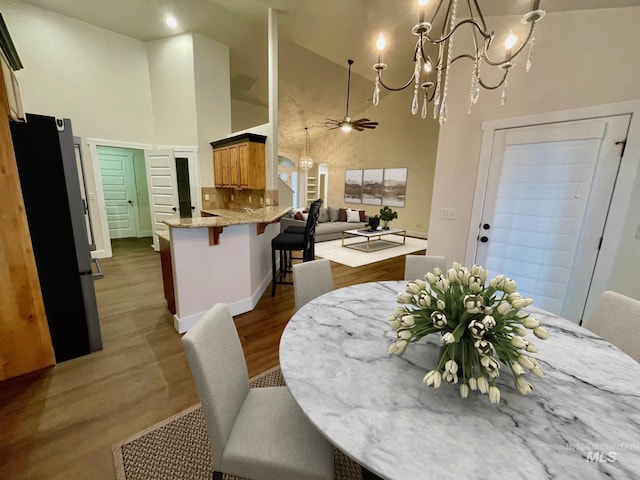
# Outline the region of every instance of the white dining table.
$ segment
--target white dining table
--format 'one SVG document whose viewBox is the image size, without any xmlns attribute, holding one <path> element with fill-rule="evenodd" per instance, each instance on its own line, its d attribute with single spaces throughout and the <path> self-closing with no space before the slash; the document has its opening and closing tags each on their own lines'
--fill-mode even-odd
<svg viewBox="0 0 640 480">
<path fill-rule="evenodd" d="M 387 349 L 395 336 L 386 318 L 397 307 L 396 294 L 405 290 L 406 282 L 374 282 L 338 289 L 314 299 L 296 312 L 285 329 L 280 344 L 280 365 L 286 383 L 296 401 L 313 424 L 338 448 L 361 465 L 367 475 L 388 480 L 449 479 L 640 479 L 640 364 L 605 340 L 572 322 L 534 307 L 528 308 L 550 334 L 547 340 L 536 340 L 539 352 L 533 355 L 541 363 L 545 379 L 526 374 L 535 391 L 526 397 L 516 392 L 510 370 L 503 365 L 497 382 L 502 394 L 498 405 L 491 404 L 487 395 L 472 392 L 466 400 L 460 397 L 458 385 L 443 384 L 437 389 L 427 388 L 422 381 L 425 373 L 436 367 L 441 341 L 437 335 L 430 335 L 410 345 L 402 356 L 388 354 Z"/>
</svg>

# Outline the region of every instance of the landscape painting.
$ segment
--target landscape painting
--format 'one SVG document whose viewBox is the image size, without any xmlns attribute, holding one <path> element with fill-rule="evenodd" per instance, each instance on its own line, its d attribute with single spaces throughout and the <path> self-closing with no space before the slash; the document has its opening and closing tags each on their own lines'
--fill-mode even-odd
<svg viewBox="0 0 640 480">
<path fill-rule="evenodd" d="M 405 207 L 407 168 L 384 169 L 384 177 L 382 189 L 383 193 L 382 204 L 391 207 Z"/>
<path fill-rule="evenodd" d="M 382 205 L 383 191 L 383 169 L 366 169 L 363 171 L 362 188 L 362 204 Z"/>
<path fill-rule="evenodd" d="M 362 188 L 363 170 L 346 170 L 345 176 L 344 195 L 344 203 L 362 203 Z"/>
</svg>

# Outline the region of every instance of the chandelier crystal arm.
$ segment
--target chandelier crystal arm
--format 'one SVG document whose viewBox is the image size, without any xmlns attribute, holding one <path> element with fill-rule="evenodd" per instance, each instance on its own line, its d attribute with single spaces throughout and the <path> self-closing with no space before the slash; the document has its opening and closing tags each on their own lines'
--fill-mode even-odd
<svg viewBox="0 0 640 480">
<path fill-rule="evenodd" d="M 485 42 L 491 39 L 493 35 L 492 33 L 488 33 L 483 30 L 482 26 L 477 23 L 474 19 L 469 18 L 460 21 L 456 24 L 452 30 L 438 39 L 434 39 L 427 35 L 424 35 L 428 41 L 433 44 L 438 44 L 442 43 L 446 41 L 456 32 L 458 28 L 465 24 L 471 24 L 476 27 L 477 31 L 485 38 Z"/>
<path fill-rule="evenodd" d="M 530 29 L 526 38 L 521 44 L 508 58 L 504 58 L 501 60 L 491 60 L 488 54 L 488 49 L 491 42 L 486 42 L 484 46 L 484 50 L 483 54 L 485 62 L 489 65 L 494 66 L 500 66 L 512 61 L 515 57 L 519 55 L 522 50 L 526 47 L 533 34 L 536 21 L 531 22 Z"/>
<path fill-rule="evenodd" d="M 415 78 L 415 75 L 412 75 L 411 77 L 403 86 L 399 87 L 393 87 L 386 85 L 383 81 L 381 77 L 381 70 L 378 70 L 377 77 L 381 86 L 383 86 L 386 90 L 393 91 L 400 91 L 405 89 L 414 82 Z"/>
</svg>

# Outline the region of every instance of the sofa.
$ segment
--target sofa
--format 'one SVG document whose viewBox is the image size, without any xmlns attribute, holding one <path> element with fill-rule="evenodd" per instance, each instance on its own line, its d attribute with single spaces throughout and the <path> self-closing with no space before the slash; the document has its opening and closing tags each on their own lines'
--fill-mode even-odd
<svg viewBox="0 0 640 480">
<path fill-rule="evenodd" d="M 315 231 L 315 242 L 319 242 L 340 239 L 342 238 L 342 233 L 347 230 L 364 228 L 368 221 L 368 216 L 364 214 L 364 210 L 326 207 L 320 209 L 318 220 Z M 292 226 L 300 226 L 304 227 L 306 223 L 305 209 L 294 209 L 280 219 L 280 231 L 284 232 L 287 227 Z"/>
</svg>

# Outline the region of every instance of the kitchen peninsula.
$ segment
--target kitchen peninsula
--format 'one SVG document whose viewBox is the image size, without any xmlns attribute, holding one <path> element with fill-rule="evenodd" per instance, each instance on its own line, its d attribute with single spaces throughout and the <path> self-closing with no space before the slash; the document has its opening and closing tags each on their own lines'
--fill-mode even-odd
<svg viewBox="0 0 640 480">
<path fill-rule="evenodd" d="M 228 209 L 202 210 L 203 217 L 164 221 L 169 227 L 169 235 L 161 238 L 161 249 L 170 247 L 170 260 L 175 303 L 174 326 L 179 333 L 186 332 L 215 303 L 226 303 L 233 316 L 252 310 L 271 281 L 271 241 L 279 232 L 279 221 L 292 207 L 267 206 L 259 209 L 232 210 Z M 162 271 L 165 277 L 165 293 L 167 286 L 166 271 Z"/>
</svg>

